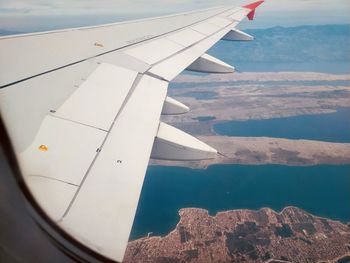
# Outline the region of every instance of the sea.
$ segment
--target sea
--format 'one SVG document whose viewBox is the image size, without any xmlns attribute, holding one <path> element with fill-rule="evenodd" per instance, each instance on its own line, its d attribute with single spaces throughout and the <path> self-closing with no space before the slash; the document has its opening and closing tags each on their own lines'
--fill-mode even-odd
<svg viewBox="0 0 350 263">
<path fill-rule="evenodd" d="M 342 61 L 332 62 L 328 61 L 324 62 L 303 62 L 295 63 L 291 62 L 287 63 L 283 62 L 252 62 L 232 61 L 227 61 L 228 64 L 232 63 L 238 71 L 245 72 L 281 72 L 285 71 L 298 72 L 317 72 L 335 74 L 350 74 L 350 61 Z"/>
<path fill-rule="evenodd" d="M 231 164 L 229 165 L 214 165 L 204 169 L 196 169 L 177 167 L 150 166 L 146 175 L 130 239 L 132 240 L 149 234 L 164 236 L 174 229 L 179 220 L 178 209 L 193 207 L 207 209 L 212 216 L 218 212 L 236 209 L 258 209 L 264 207 L 269 207 L 280 212 L 285 206 L 296 206 L 315 215 L 341 221 L 345 223 L 350 220 L 350 165 L 326 165 L 304 166 L 268 165 L 243 165 Z"/>
<path fill-rule="evenodd" d="M 207 209 L 212 216 L 218 212 L 237 209 L 258 209 L 264 207 L 269 207 L 279 212 L 286 206 L 296 206 L 314 215 L 328 218 L 346 223 L 350 221 L 350 165 L 325 165 L 303 166 L 273 165 L 250 165 L 226 164 L 210 166 L 206 169 L 196 169 L 177 167 L 150 166 L 147 171 L 130 239 L 135 239 L 150 234 L 163 236 L 174 229 L 179 219 L 178 211 L 182 208 L 191 207 Z M 336 142 L 350 142 L 350 108 L 340 108 L 336 113 L 308 115 L 260 120 L 236 121 L 216 124 L 214 129 L 217 133 L 230 136 L 261 136 L 278 137 L 294 139 L 306 139 Z"/>
<path fill-rule="evenodd" d="M 241 80 L 236 80 L 234 81 L 230 81 L 210 82 L 198 82 L 194 83 L 178 82 L 170 83 L 170 89 L 177 88 L 177 89 L 182 88 L 187 88 L 190 86 L 194 86 L 198 88 L 201 87 L 211 87 L 216 88 L 218 85 L 223 86 L 230 86 L 232 87 L 246 85 L 267 85 L 271 88 L 272 87 L 277 88 L 282 87 L 286 85 L 291 86 L 289 85 L 300 86 L 323 86 L 321 85 L 330 86 L 350 86 L 350 80 L 322 80 L 318 81 L 316 80 L 310 80 L 302 81 L 298 80 L 294 81 L 263 81 Z M 213 92 L 208 92 L 207 91 L 208 95 L 203 97 L 196 97 L 197 92 L 193 91 L 185 94 L 181 94 L 181 96 L 187 96 L 191 97 L 193 96 L 198 99 L 210 99 L 215 98 L 216 92 L 212 91 Z M 195 75 L 192 73 L 186 72 L 187 75 Z M 198 72 L 196 75 L 199 75 Z"/>
<path fill-rule="evenodd" d="M 336 112 L 332 113 L 306 115 L 258 120 L 232 121 L 219 123 L 214 125 L 214 130 L 218 135 L 245 137 L 272 137 L 294 139 L 301 139 L 325 141 L 331 142 L 350 143 L 350 108 L 339 108 Z"/>
<path fill-rule="evenodd" d="M 248 165 L 227 164 L 210 166 L 206 169 L 197 169 L 177 167 L 149 166 L 146 175 L 130 238 L 132 240 L 149 235 L 157 235 L 164 236 L 174 229 L 179 220 L 179 209 L 184 208 L 200 208 L 207 209 L 212 216 L 218 212 L 236 209 L 257 209 L 268 207 L 280 212 L 285 206 L 296 206 L 314 215 L 340 221 L 346 223 L 350 221 L 350 164 L 344 165 L 325 165 L 303 166 L 273 165 Z M 300 139 L 318 140 L 331 142 L 350 143 L 350 108 L 340 108 L 335 113 L 307 115 L 263 120 L 235 121 L 215 124 L 214 129 L 217 134 L 231 136 L 261 136 Z M 235 63 L 236 68 L 242 71 L 305 71 L 322 72 L 336 74 L 349 74 L 350 69 L 348 61 L 344 63 L 284 63 Z M 295 81 L 293 85 L 309 85 L 350 86 L 350 81 Z M 214 88 L 212 92 L 188 92 L 184 95 L 204 100 L 214 98 L 216 94 Z M 191 83 L 171 83 L 170 88 L 178 88 L 187 87 Z M 196 87 L 205 86 L 211 86 L 215 87 L 218 83 L 195 83 Z M 285 82 L 262 83 L 257 84 L 272 84 L 277 87 Z M 242 83 L 235 82 L 235 85 L 254 84 L 250 82 Z"/>
</svg>

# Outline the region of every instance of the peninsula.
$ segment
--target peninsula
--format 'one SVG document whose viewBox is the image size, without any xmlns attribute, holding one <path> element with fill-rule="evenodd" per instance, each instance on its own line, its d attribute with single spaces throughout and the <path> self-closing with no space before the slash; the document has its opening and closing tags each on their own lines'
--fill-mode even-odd
<svg viewBox="0 0 350 263">
<path fill-rule="evenodd" d="M 214 216 L 210 216 L 207 210 L 201 209 L 188 208 L 179 210 L 180 220 L 175 229 L 164 237 L 154 236 L 142 238 L 130 242 L 124 259 L 124 263 L 150 262 L 161 263 L 189 262 L 193 263 L 216 262 L 301 262 L 349 262 L 341 260 L 349 257 L 350 249 L 350 227 L 340 222 L 314 216 L 296 207 L 287 207 L 280 214 L 268 208 L 264 208 L 257 211 L 247 210 L 235 210 L 218 213 Z"/>
</svg>

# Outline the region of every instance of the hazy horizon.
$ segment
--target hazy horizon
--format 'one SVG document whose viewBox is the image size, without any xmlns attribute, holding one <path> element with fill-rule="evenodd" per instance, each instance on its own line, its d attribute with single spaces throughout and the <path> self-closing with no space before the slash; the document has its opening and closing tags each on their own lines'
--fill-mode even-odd
<svg viewBox="0 0 350 263">
<path fill-rule="evenodd" d="M 79 0 L 73 2 L 64 0 L 60 1 L 33 0 L 27 1 L 23 1 L 19 0 L 15 1 L 3 0 L 0 4 L 0 19 L 1 29 L 10 31 L 21 32 L 27 32 L 42 31 L 74 27 L 89 26 L 108 23 L 146 18 L 184 12 L 228 4 L 233 4 L 239 6 L 255 1 L 241 1 L 223 0 L 207 1 L 199 0 L 195 1 L 181 0 L 168 0 L 164 1 L 150 0 L 142 2 L 134 1 L 115 1 L 105 0 L 101 1 L 91 0 L 87 2 Z M 248 28 L 266 28 L 277 26 L 292 27 L 301 25 L 350 24 L 350 4 L 345 0 L 337 0 L 330 2 L 327 0 L 268 0 L 258 10 L 254 21 L 244 21 L 238 26 L 243 29 Z"/>
</svg>

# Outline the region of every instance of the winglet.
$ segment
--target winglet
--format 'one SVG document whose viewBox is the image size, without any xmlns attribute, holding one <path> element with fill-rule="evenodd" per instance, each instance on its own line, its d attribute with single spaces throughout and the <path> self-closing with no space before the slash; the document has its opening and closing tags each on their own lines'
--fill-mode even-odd
<svg viewBox="0 0 350 263">
<path fill-rule="evenodd" d="M 245 8 L 252 10 L 248 13 L 248 15 L 247 16 L 249 20 L 253 20 L 254 18 L 255 13 L 255 9 L 259 6 L 265 1 L 263 0 L 259 1 L 258 1 L 242 7 Z"/>
</svg>

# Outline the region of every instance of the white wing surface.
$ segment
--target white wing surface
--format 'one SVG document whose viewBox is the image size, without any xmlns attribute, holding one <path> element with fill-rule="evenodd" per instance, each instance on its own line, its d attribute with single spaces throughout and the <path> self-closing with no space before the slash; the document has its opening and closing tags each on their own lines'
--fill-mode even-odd
<svg viewBox="0 0 350 263">
<path fill-rule="evenodd" d="M 256 8 L 262 1 L 242 7 L 223 7 L 171 16 L 91 27 L 12 36 L 0 38 L 0 84 L 1 114 L 10 136 L 25 183 L 45 213 L 70 236 L 92 250 L 111 260 L 121 261 L 124 255 L 136 210 L 149 158 L 181 160 L 196 160 L 216 157 L 216 150 L 192 137 L 160 121 L 160 114 L 179 114 L 189 111 L 185 105 L 167 96 L 168 83 L 185 69 L 203 72 L 230 73 L 234 71 L 233 67 L 206 54 L 207 50 L 220 40 L 252 40 L 251 36 L 234 28 L 247 16 L 252 19 Z"/>
</svg>

